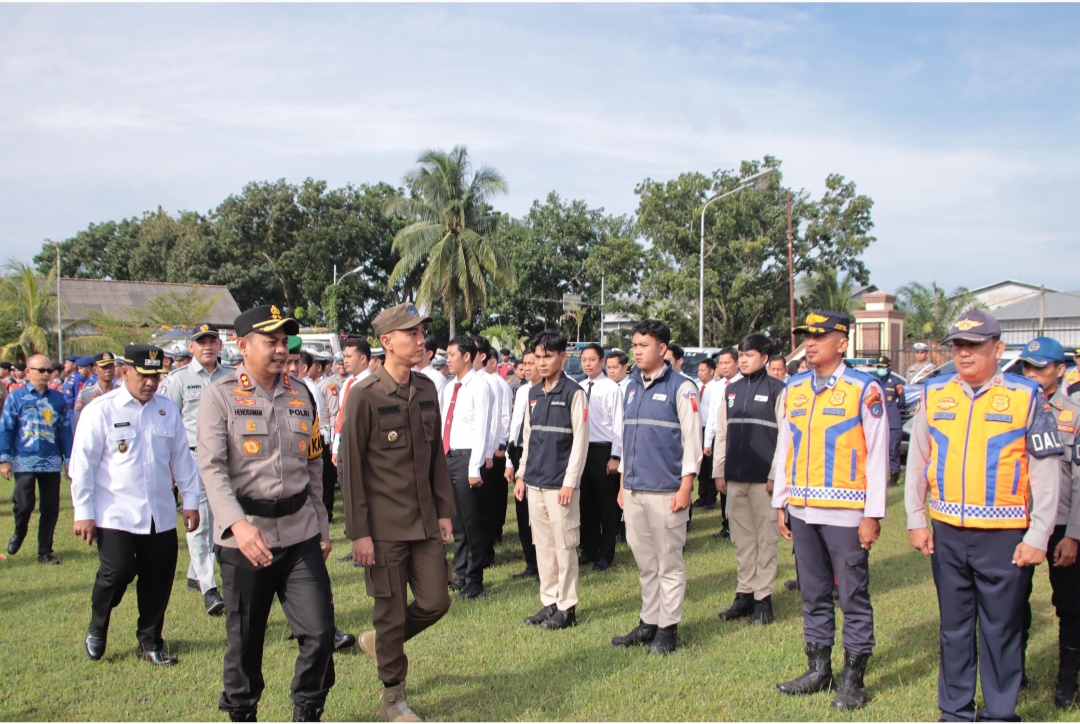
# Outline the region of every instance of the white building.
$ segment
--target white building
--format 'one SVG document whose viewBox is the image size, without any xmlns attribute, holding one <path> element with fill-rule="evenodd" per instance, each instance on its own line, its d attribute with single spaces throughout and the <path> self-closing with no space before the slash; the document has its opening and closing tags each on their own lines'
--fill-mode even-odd
<svg viewBox="0 0 1080 724">
<path fill-rule="evenodd" d="M 993 284 L 969 290 L 972 295 L 986 306 L 990 311 L 1037 296 L 1040 291 L 1040 286 L 1012 280 L 1004 280 Z M 1047 292 L 1054 291 L 1047 288 Z"/>
<path fill-rule="evenodd" d="M 995 309 L 991 312 L 998 320 L 1002 329 L 1002 339 L 1008 344 L 1024 344 L 1037 336 L 1047 336 L 1055 338 L 1068 349 L 1080 347 L 1080 291 L 1070 292 L 1060 292 L 1047 290 L 1041 300 L 1038 287 L 1034 294 Z"/>
</svg>

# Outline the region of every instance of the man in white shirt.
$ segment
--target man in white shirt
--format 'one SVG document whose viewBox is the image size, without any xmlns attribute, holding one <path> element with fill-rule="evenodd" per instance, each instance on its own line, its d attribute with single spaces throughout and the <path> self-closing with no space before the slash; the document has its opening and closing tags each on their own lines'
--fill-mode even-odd
<svg viewBox="0 0 1080 724">
<path fill-rule="evenodd" d="M 714 393 L 716 399 L 726 401 L 725 393 L 728 385 L 737 380 L 743 378 L 738 368 L 738 354 L 735 348 L 728 347 L 721 350 L 716 356 L 717 374 L 714 380 L 718 385 L 718 389 Z M 705 425 L 705 432 L 703 440 L 703 454 L 711 456 L 719 418 L 720 405 L 713 405 Z M 722 529 L 713 536 L 726 539 L 730 537 L 729 522 L 727 517 L 726 508 L 727 498 L 726 494 L 719 494 L 720 505 L 722 516 Z"/>
<path fill-rule="evenodd" d="M 344 366 L 347 377 L 340 390 L 338 404 L 339 413 L 334 425 L 331 462 L 337 467 L 340 442 L 340 430 L 348 392 L 352 385 L 364 379 L 370 374 L 369 363 L 371 356 L 371 349 L 369 344 L 366 340 L 358 338 L 351 338 L 345 342 L 343 354 Z M 352 560 L 350 554 L 343 560 Z"/>
<path fill-rule="evenodd" d="M 629 374 L 629 356 L 621 350 L 614 349 L 609 352 L 605 361 L 605 371 L 609 379 L 618 384 L 624 396 L 628 385 L 630 381 Z"/>
<path fill-rule="evenodd" d="M 506 460 L 505 475 L 508 483 L 514 480 L 523 450 L 523 422 L 529 406 L 529 389 L 540 381 L 541 377 L 536 366 L 534 351 L 526 351 L 517 368 L 521 376 L 522 383 L 517 390 L 512 414 Z M 524 496 L 520 501 L 515 498 L 515 504 L 518 530 L 526 565 L 525 569 L 517 573 L 511 574 L 511 578 L 539 578 L 536 556 L 529 520 L 528 497 Z"/>
<path fill-rule="evenodd" d="M 492 418 L 499 418 L 494 426 L 495 432 L 494 449 L 489 456 L 493 462 L 492 466 L 485 474 L 485 484 L 489 505 L 489 521 L 491 528 L 491 556 L 494 557 L 494 545 L 502 542 L 503 530 L 505 523 L 509 489 L 503 474 L 506 447 L 508 443 L 510 424 L 514 395 L 509 385 L 497 370 L 498 359 L 495 349 L 489 345 L 487 358 L 483 360 L 484 379 L 491 387 L 494 394 L 495 406 Z"/>
<path fill-rule="evenodd" d="M 724 385 L 717 380 L 716 373 L 716 361 L 711 358 L 707 358 L 700 361 L 698 365 L 698 377 L 700 385 L 700 413 L 702 421 L 708 421 L 713 411 L 712 405 L 723 402 L 723 395 Z M 717 492 L 712 473 L 713 463 L 713 457 L 710 450 L 703 458 L 698 478 L 698 498 L 692 506 L 709 510 L 716 509 Z M 703 440 L 706 434 L 703 428 Z"/>
<path fill-rule="evenodd" d="M 447 382 L 447 377 L 431 365 L 438 349 L 437 343 L 431 333 L 425 330 L 424 334 L 425 342 L 425 351 L 421 360 L 416 366 L 416 370 L 430 379 L 435 383 L 436 389 L 440 395 Z"/>
<path fill-rule="evenodd" d="M 461 599 L 476 599 L 486 594 L 483 584 L 483 570 L 489 565 L 490 527 L 485 520 L 488 507 L 484 491 L 481 471 L 492 462 L 486 457 L 494 398 L 491 388 L 473 368 L 478 349 L 471 338 L 459 335 L 448 344 L 448 366 L 457 379 L 445 387 L 440 397 L 443 425 L 443 447 L 454 491 L 456 514 L 453 519 L 455 545 L 453 590 L 458 590 Z"/>
<path fill-rule="evenodd" d="M 587 378 L 580 384 L 586 392 L 589 433 L 588 452 L 581 481 L 581 553 L 578 564 L 593 563 L 593 569 L 599 571 L 607 570 L 614 561 L 615 547 L 622 511 L 618 504 L 620 480 L 618 469 L 622 454 L 623 401 L 620 386 L 602 374 L 604 355 L 603 349 L 599 344 L 591 343 L 581 350 L 581 367 Z"/>
<path fill-rule="evenodd" d="M 89 544 L 98 542 L 99 567 L 92 595 L 92 614 L 84 645 L 90 659 L 99 661 L 104 654 L 111 611 L 120 603 L 128 585 L 138 576 L 138 655 L 153 664 L 171 666 L 178 660 L 164 651 L 162 630 L 176 568 L 178 550 L 175 505 L 170 486 L 174 478 L 184 500 L 183 518 L 188 532 L 199 528 L 199 475 L 188 449 L 188 442 L 181 414 L 174 403 L 155 393 L 164 370 L 162 348 L 149 345 L 127 345 L 121 376 L 124 384 L 85 409 L 74 439 L 70 469 L 75 534 Z"/>
</svg>

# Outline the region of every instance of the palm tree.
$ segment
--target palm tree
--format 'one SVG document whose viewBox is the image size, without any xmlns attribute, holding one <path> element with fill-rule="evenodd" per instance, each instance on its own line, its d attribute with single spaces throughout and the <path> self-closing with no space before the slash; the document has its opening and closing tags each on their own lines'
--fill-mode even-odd
<svg viewBox="0 0 1080 724">
<path fill-rule="evenodd" d="M 20 357 L 24 360 L 37 353 L 49 354 L 51 338 L 55 330 L 57 303 L 55 288 L 55 268 L 51 269 L 44 280 L 40 280 L 32 266 L 9 259 L 6 269 L 8 273 L 0 277 L 0 314 L 13 321 L 18 338 L 0 347 L 0 360 L 13 361 Z"/>
<path fill-rule="evenodd" d="M 857 307 L 852 298 L 855 288 L 855 280 L 850 273 L 846 273 L 843 279 L 839 278 L 836 269 L 826 268 L 815 272 L 808 276 L 802 277 L 798 282 L 798 295 L 808 308 L 829 310 L 849 315 Z"/>
<path fill-rule="evenodd" d="M 965 286 L 958 287 L 949 295 L 933 281 L 929 286 L 918 282 L 911 282 L 897 289 L 897 308 L 906 313 L 905 336 L 912 340 L 940 340 L 945 338 L 953 321 L 964 312 L 972 308 L 985 308 L 984 304 L 977 299 Z"/>
<path fill-rule="evenodd" d="M 450 338 L 456 335 L 457 306 L 460 301 L 466 319 L 471 321 L 475 312 L 487 304 L 488 281 L 514 289 L 515 275 L 509 260 L 484 236 L 495 230 L 498 218 L 487 201 L 496 193 L 507 193 L 507 186 L 501 175 L 493 168 L 482 166 L 470 177 L 471 166 L 465 146 L 456 146 L 450 153 L 430 148 L 417 159 L 420 167 L 406 175 L 405 182 L 412 191 L 412 197 L 396 197 L 386 204 L 386 213 L 400 215 L 415 220 L 396 234 L 391 249 L 400 257 L 388 280 L 391 287 L 406 279 L 416 270 L 423 268 L 417 290 L 416 301 L 425 307 L 441 302 L 448 317 Z"/>
</svg>

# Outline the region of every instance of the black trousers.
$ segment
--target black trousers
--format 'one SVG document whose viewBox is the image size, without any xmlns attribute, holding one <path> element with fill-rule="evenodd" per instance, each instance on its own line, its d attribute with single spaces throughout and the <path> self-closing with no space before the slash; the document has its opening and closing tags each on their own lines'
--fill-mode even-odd
<svg viewBox="0 0 1080 724">
<path fill-rule="evenodd" d="M 97 527 L 95 531 L 99 560 L 99 566 L 92 594 L 91 626 L 104 631 L 108 629 L 112 610 L 120 604 L 129 584 L 137 577 L 137 600 L 139 613 L 137 625 L 137 641 L 146 650 L 158 650 L 163 646 L 162 631 L 166 610 L 170 600 L 178 553 L 177 530 L 156 532 L 153 525 L 149 534 L 136 534 L 120 530 Z"/>
<path fill-rule="evenodd" d="M 481 475 L 484 482 L 482 488 L 484 492 L 487 506 L 486 520 L 490 529 L 488 535 L 490 547 L 490 556 L 494 561 L 494 546 L 497 541 L 501 540 L 507 512 L 509 487 L 505 477 L 505 458 L 496 456 L 493 460 L 493 465 L 491 469 L 482 468 Z"/>
<path fill-rule="evenodd" d="M 479 488 L 470 488 L 468 481 L 468 468 L 470 452 L 466 450 L 452 450 L 447 459 L 454 495 L 457 514 L 452 519 L 454 535 L 454 570 L 455 580 L 467 584 L 483 584 L 483 570 L 490 565 L 492 546 L 490 538 L 492 527 L 486 519 L 490 509 L 487 492 L 482 484 Z"/>
<path fill-rule="evenodd" d="M 713 475 L 713 466 L 714 455 L 708 456 L 703 456 L 698 477 L 698 498 L 707 501 L 716 502 L 718 494 L 715 485 L 715 481 Z M 704 440 L 704 428 L 702 434 Z"/>
<path fill-rule="evenodd" d="M 606 468 L 611 456 L 611 443 L 590 443 L 580 486 L 581 547 L 584 554 L 596 560 L 602 559 L 610 563 L 614 559 L 617 535 L 622 512 L 618 504 L 618 495 L 621 477 L 617 474 L 608 474 Z"/>
<path fill-rule="evenodd" d="M 15 472 L 15 483 L 12 499 L 16 535 L 21 539 L 27 535 L 30 519 L 36 504 L 35 487 L 40 491 L 40 500 L 38 534 L 38 556 L 46 555 L 53 552 L 53 541 L 55 528 L 59 514 L 61 473 L 57 472 Z"/>
<path fill-rule="evenodd" d="M 1056 525 L 1049 540 L 1046 565 L 1052 590 L 1051 601 L 1059 621 L 1059 645 L 1080 650 L 1080 561 L 1068 567 L 1057 567 L 1053 565 L 1054 550 L 1065 536 L 1066 525 Z M 1022 644 L 1025 650 L 1032 621 L 1032 615 L 1029 597 L 1032 587 L 1029 580 L 1023 620 Z"/>
<path fill-rule="evenodd" d="M 324 444 L 322 452 L 323 471 L 322 475 L 323 489 L 323 502 L 327 512 L 328 518 L 328 522 L 332 522 L 333 516 L 335 497 L 335 488 L 338 483 L 338 472 L 336 467 L 332 462 L 331 445 Z"/>
<path fill-rule="evenodd" d="M 267 621 L 275 594 L 279 599 L 299 646 L 291 688 L 291 699 L 298 704 L 322 708 L 336 678 L 332 659 L 335 630 L 329 578 L 319 545 L 321 536 L 317 536 L 288 547 L 271 549 L 273 559 L 270 565 L 256 567 L 236 548 L 216 547 L 222 582 L 222 593 L 226 604 L 228 648 L 224 660 L 224 686 L 218 708 L 229 713 L 254 710 L 266 685 L 261 671 Z"/>
<path fill-rule="evenodd" d="M 931 558 L 933 575 L 938 594 L 940 618 L 940 658 L 938 705 L 944 721 L 973 721 L 975 714 L 976 677 L 981 678 L 986 721 L 1017 721 L 1016 708 L 1022 673 L 1022 638 L 1024 605 L 1029 593 L 1034 568 L 1020 568 L 1012 564 L 1012 554 L 1026 531 L 1013 529 L 985 530 L 956 527 L 933 520 L 934 552 Z"/>
<path fill-rule="evenodd" d="M 526 494 L 521 501 L 515 500 L 515 506 L 518 534 L 527 568 L 531 570 L 537 570 L 536 553 L 532 537 L 529 516 L 528 496 Z M 508 454 L 514 466 L 515 480 L 523 448 L 511 445 L 508 449 Z"/>
<path fill-rule="evenodd" d="M 890 428 L 889 448 L 890 468 L 890 473 L 900 473 L 902 464 L 901 453 L 901 447 L 903 432 L 902 428 Z"/>
</svg>

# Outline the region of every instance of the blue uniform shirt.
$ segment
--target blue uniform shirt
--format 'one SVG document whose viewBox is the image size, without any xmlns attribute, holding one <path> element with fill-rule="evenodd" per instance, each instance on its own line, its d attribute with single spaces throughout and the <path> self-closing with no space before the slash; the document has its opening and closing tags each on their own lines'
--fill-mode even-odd
<svg viewBox="0 0 1080 724">
<path fill-rule="evenodd" d="M 64 396 L 59 391 L 48 389 L 41 394 L 31 384 L 9 394 L 0 416 L 0 463 L 11 462 L 14 472 L 59 472 L 63 464 L 70 459 L 72 444 L 72 429 Z"/>
</svg>

